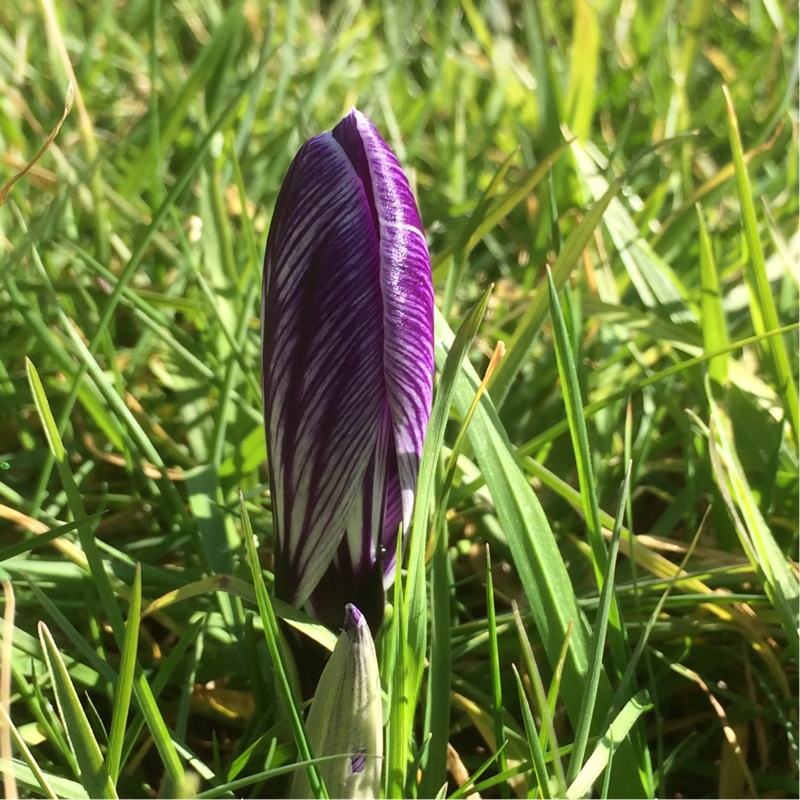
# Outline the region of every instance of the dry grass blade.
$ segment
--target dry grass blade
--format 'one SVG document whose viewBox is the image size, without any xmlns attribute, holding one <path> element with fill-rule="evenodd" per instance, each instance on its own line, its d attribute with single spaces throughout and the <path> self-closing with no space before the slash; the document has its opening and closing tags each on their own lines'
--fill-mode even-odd
<svg viewBox="0 0 800 800">
<path fill-rule="evenodd" d="M 4 712 L 0 721 L 0 760 L 3 766 L 3 781 L 5 796 L 8 800 L 16 800 L 18 795 L 14 772 L 11 742 L 11 722 L 10 718 L 11 706 L 10 702 L 12 650 L 15 608 L 15 599 L 12 585 L 8 579 L 3 579 L 2 585 L 5 602 L 3 621 L 2 650 L 0 654 L 0 705 Z"/>
<path fill-rule="evenodd" d="M 750 796 L 754 797 L 758 796 L 757 790 L 742 749 L 735 727 L 730 723 L 725 709 L 698 673 L 683 665 L 672 662 L 669 667 L 674 671 L 693 682 L 700 688 L 707 697 L 722 726 L 725 741 L 737 763 L 749 791 Z"/>
<path fill-rule="evenodd" d="M 29 161 L 25 167 L 11 178 L 0 190 L 0 207 L 4 204 L 6 195 L 16 182 L 27 174 L 47 151 L 55 139 L 72 108 L 74 97 L 74 84 L 70 82 L 68 88 L 65 101 L 65 106 L 61 117 L 59 121 L 53 129 L 43 145 L 31 161 Z"/>
</svg>

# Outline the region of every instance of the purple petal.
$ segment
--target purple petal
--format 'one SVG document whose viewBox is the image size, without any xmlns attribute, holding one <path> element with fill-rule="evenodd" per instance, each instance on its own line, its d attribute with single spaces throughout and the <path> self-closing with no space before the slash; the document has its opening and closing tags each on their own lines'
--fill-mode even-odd
<svg viewBox="0 0 800 800">
<path fill-rule="evenodd" d="M 382 300 L 379 279 L 379 250 L 363 185 L 339 145 L 328 132 L 308 141 L 297 155 L 281 191 L 268 238 L 262 312 L 263 346 L 263 378 L 271 489 L 276 536 L 276 593 L 300 606 L 318 583 L 341 541 L 350 511 L 359 493 L 368 464 L 373 457 L 386 392 L 383 374 Z"/>
<path fill-rule="evenodd" d="M 318 618 L 335 628 L 346 602 L 357 602 L 376 631 L 383 614 L 383 588 L 393 581 L 398 534 L 407 530 L 411 518 L 418 467 L 430 411 L 433 374 L 433 295 L 429 258 L 420 219 L 410 187 L 394 155 L 366 117 L 354 110 L 334 130 L 307 141 L 295 158 L 278 199 L 267 245 L 262 313 L 265 415 L 276 538 L 276 594 L 300 606 L 307 601 Z"/>
<path fill-rule="evenodd" d="M 349 633 L 354 632 L 365 623 L 364 616 L 356 605 L 349 603 L 345 607 L 345 619 L 342 627 L 345 632 Z"/>
<path fill-rule="evenodd" d="M 351 757 L 351 773 L 356 774 L 361 773 L 365 768 L 367 759 L 366 758 L 367 748 L 359 748 Z"/>
<path fill-rule="evenodd" d="M 373 216 L 377 223 L 380 253 L 380 277 L 384 308 L 384 365 L 387 391 L 391 410 L 404 532 L 410 524 L 419 462 L 431 407 L 433 371 L 433 293 L 429 255 L 418 210 L 407 180 L 396 158 L 367 117 L 354 109 L 333 131 L 365 185 Z"/>
</svg>

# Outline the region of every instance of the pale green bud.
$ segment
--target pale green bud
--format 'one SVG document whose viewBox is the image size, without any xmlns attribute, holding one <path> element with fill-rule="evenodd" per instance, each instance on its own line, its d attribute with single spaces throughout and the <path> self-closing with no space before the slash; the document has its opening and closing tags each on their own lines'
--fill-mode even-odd
<svg viewBox="0 0 800 800">
<path fill-rule="evenodd" d="M 339 757 L 319 762 L 318 767 L 330 798 L 377 798 L 380 790 L 383 751 L 382 734 L 383 727 L 380 682 L 375 648 L 366 619 L 354 605 L 347 604 L 343 630 L 321 675 L 306 723 L 311 750 L 315 758 L 343 754 Z M 310 797 L 310 788 L 305 770 L 295 772 L 291 793 L 293 797 Z"/>
</svg>

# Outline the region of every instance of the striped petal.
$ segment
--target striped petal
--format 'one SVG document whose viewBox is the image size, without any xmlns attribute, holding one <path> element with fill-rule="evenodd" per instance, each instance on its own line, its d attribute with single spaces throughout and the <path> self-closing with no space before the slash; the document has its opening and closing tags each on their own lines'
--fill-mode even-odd
<svg viewBox="0 0 800 800">
<path fill-rule="evenodd" d="M 314 137 L 302 147 L 292 165 L 278 199 L 267 245 L 262 313 L 265 416 L 276 539 L 276 594 L 298 606 L 307 603 L 318 618 L 335 627 L 348 601 L 362 609 L 375 632 L 383 615 L 383 590 L 393 578 L 397 537 L 410 524 L 419 459 L 430 411 L 433 371 L 433 297 L 429 257 L 415 201 L 397 160 L 366 117 L 354 110 L 331 132 Z"/>
<path fill-rule="evenodd" d="M 395 156 L 367 117 L 354 109 L 333 131 L 368 189 L 372 212 L 378 232 L 380 255 L 380 277 L 384 309 L 384 364 L 386 384 L 391 413 L 401 496 L 403 531 L 410 525 L 419 461 L 431 406 L 434 364 L 433 349 L 433 292 L 429 254 L 417 206 L 407 180 Z"/>
<path fill-rule="evenodd" d="M 386 402 L 383 369 L 382 305 L 378 245 L 364 188 L 341 147 L 328 132 L 308 141 L 297 155 L 279 196 L 268 240 L 262 310 L 263 350 L 263 381 L 271 488 L 276 536 L 276 594 L 289 602 L 302 605 L 323 575 L 343 537 L 348 516 L 360 492 L 368 464 L 373 456 L 382 411 Z"/>
</svg>

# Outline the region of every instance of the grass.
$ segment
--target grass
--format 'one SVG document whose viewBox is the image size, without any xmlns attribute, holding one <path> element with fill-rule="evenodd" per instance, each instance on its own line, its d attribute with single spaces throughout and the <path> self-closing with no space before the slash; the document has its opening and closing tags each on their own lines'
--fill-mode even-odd
<svg viewBox="0 0 800 800">
<path fill-rule="evenodd" d="M 790 2 L 558 3 L 547 0 L 421 3 L 98 2 L 93 5 L 12 0 L 0 7 L 0 183 L 11 179 L 48 142 L 74 85 L 74 104 L 48 150 L 6 193 L 0 212 L 0 562 L 5 610 L 0 669 L 0 759 L 6 796 L 283 796 L 297 767 L 315 779 L 298 710 L 289 698 L 274 618 L 292 612 L 269 598 L 272 536 L 259 378 L 259 300 L 263 246 L 279 183 L 302 140 L 335 124 L 354 103 L 372 118 L 408 170 L 428 233 L 437 295 L 437 393 L 402 581 L 378 644 L 389 713 L 384 771 L 386 796 L 798 796 L 798 218 L 797 17 Z M 506 350 L 474 403 L 491 355 L 501 340 Z M 262 571 L 247 554 L 254 531 Z M 305 627 L 329 645 L 332 633 Z"/>
</svg>

